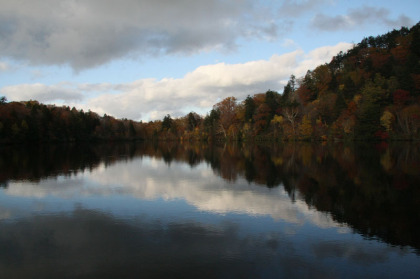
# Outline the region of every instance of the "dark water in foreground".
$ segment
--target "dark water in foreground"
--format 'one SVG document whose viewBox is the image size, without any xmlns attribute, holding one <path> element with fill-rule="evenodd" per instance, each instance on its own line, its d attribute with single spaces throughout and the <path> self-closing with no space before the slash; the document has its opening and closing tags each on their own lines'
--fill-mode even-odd
<svg viewBox="0 0 420 279">
<path fill-rule="evenodd" d="M 158 144 L 125 144 L 82 146 L 0 147 L 0 278 L 418 278 L 420 270 L 420 144 L 402 144 L 391 146 L 384 144 L 356 146 L 309 144 L 291 144 L 270 146 L 212 145 Z"/>
</svg>

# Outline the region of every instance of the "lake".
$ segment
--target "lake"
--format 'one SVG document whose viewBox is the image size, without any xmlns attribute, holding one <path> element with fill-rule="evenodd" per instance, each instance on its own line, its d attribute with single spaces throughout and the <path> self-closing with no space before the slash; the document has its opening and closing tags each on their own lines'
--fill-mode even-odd
<svg viewBox="0 0 420 279">
<path fill-rule="evenodd" d="M 187 144 L 158 142 L 153 143 L 29 146 L 0 146 L 0 278 L 418 278 L 420 271 L 420 143 L 380 143 L 358 144 L 295 143 L 255 145 L 248 144 Z"/>
</svg>

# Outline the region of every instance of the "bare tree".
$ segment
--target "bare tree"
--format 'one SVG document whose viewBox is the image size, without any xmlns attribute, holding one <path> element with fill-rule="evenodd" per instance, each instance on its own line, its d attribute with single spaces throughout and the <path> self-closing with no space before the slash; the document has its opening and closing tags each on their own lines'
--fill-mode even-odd
<svg viewBox="0 0 420 279">
<path fill-rule="evenodd" d="M 294 136 L 296 136 L 295 130 L 296 122 L 297 117 L 299 113 L 299 111 L 297 107 L 289 107 L 285 109 L 284 108 L 283 113 L 284 117 L 289 121 L 292 127 L 293 135 Z"/>
</svg>

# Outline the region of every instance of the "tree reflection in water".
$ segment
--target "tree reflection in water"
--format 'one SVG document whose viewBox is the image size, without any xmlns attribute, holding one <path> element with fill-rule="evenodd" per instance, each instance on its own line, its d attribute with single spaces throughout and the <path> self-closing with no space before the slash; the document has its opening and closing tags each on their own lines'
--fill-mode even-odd
<svg viewBox="0 0 420 279">
<path fill-rule="evenodd" d="M 402 143 L 388 144 L 384 143 L 354 144 L 293 143 L 260 145 L 252 144 L 220 144 L 156 142 L 152 143 L 35 146 L 30 147 L 12 146 L 0 148 L 0 187 L 7 188 L 9 180 L 27 180 L 36 182 L 43 178 L 60 175 L 69 175 L 94 169 L 102 163 L 106 167 L 119 161 L 142 157 L 151 157 L 163 160 L 169 165 L 174 161 L 187 163 L 192 168 L 204 162 L 210 165 L 215 174 L 230 182 L 234 182 L 239 178 L 244 178 L 250 183 L 268 187 L 284 187 L 293 202 L 297 199 L 303 200 L 311 207 L 330 214 L 336 222 L 345 223 L 364 236 L 378 238 L 391 244 L 404 246 L 409 245 L 420 251 L 420 229 L 418 225 L 420 218 L 420 143 Z"/>
</svg>

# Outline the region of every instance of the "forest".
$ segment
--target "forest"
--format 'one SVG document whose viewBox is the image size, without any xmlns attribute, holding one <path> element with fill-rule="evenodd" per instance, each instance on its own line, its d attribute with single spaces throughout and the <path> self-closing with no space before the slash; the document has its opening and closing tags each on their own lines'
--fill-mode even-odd
<svg viewBox="0 0 420 279">
<path fill-rule="evenodd" d="M 79 110 L 75 108 L 46 105 L 33 100 L 21 102 L 7 102 L 6 97 L 0 97 L 0 143 L 29 142 L 60 142 L 110 140 L 147 140 L 214 141 L 293 141 L 297 140 L 314 141 L 391 140 L 420 140 L 420 22 L 410 28 L 404 27 L 379 36 L 366 38 L 346 52 L 339 52 L 330 62 L 309 70 L 302 78 L 292 75 L 281 93 L 271 90 L 249 96 L 244 100 L 239 100 L 232 96 L 228 97 L 214 105 L 211 111 L 204 116 L 191 112 L 181 118 L 172 118 L 169 114 L 161 120 L 144 123 L 126 119 L 119 119 L 106 115 L 100 116 L 95 112 Z"/>
</svg>

